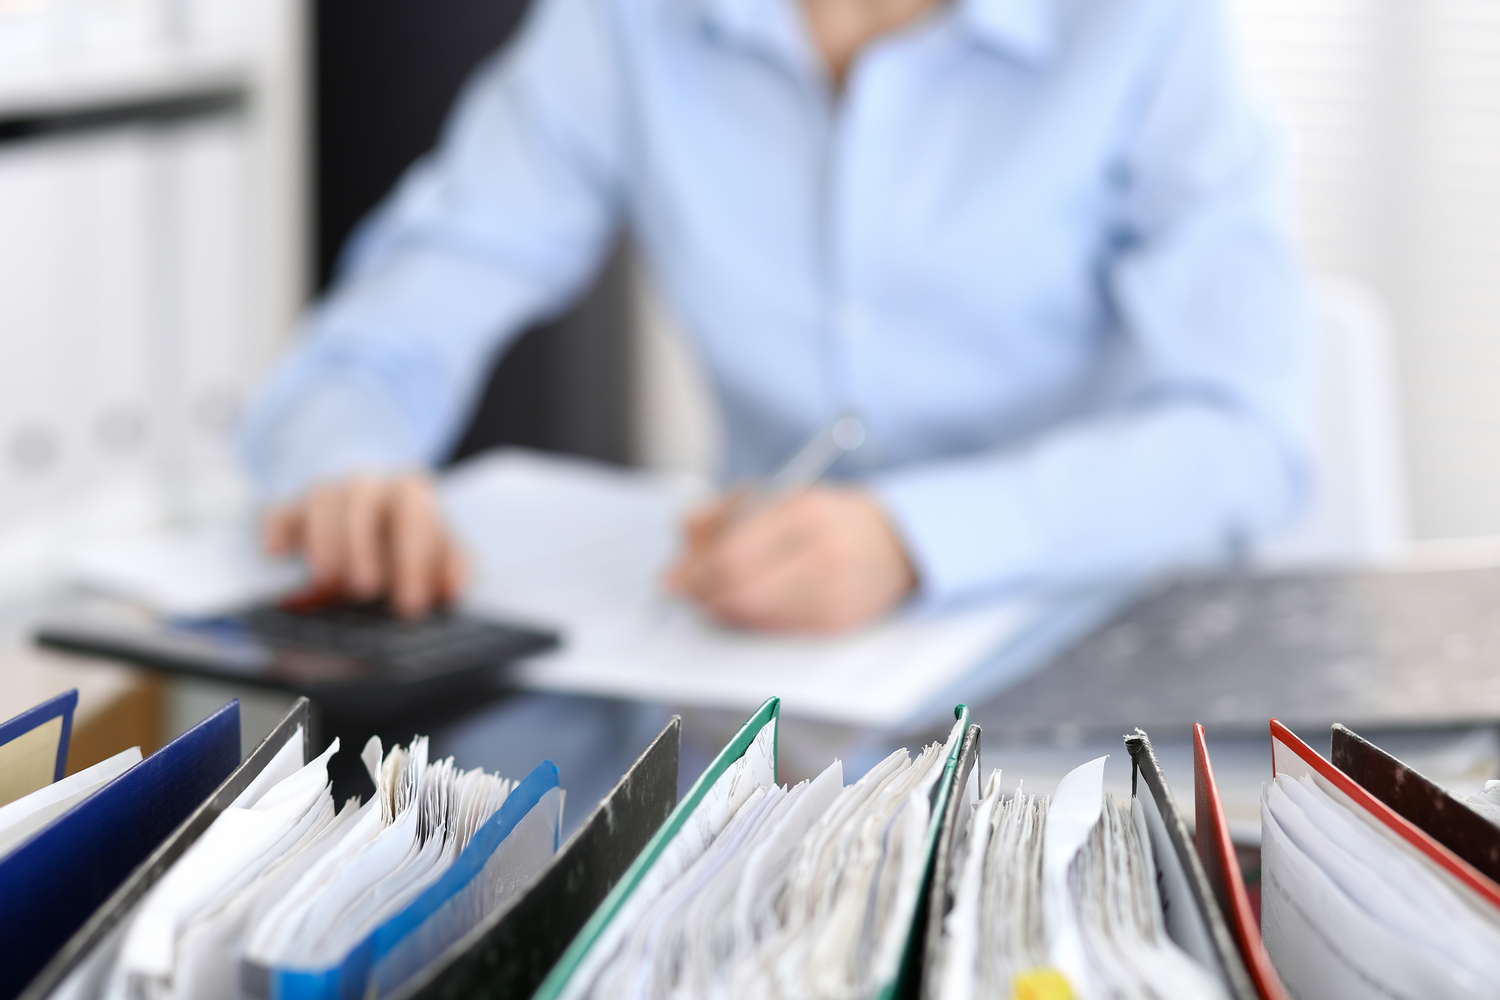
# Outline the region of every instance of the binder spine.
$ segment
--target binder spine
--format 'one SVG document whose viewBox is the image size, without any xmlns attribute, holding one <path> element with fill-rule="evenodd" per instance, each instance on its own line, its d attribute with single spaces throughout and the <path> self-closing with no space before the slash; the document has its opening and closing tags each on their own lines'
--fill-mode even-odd
<svg viewBox="0 0 1500 1000">
<path fill-rule="evenodd" d="M 1147 734 L 1139 729 L 1124 738 L 1133 763 L 1132 788 L 1134 794 L 1140 795 L 1139 783 L 1143 783 L 1161 815 L 1173 853 L 1186 875 L 1192 903 L 1202 917 L 1227 990 L 1237 1000 L 1257 1000 L 1258 995 L 1211 888 L 1194 841 L 1189 838 Z"/>
<path fill-rule="evenodd" d="M 921 930 L 912 937 L 921 939 L 923 952 L 919 993 L 923 1000 L 939 1000 L 943 947 L 943 923 L 951 905 L 951 867 L 968 832 L 971 801 L 960 791 L 981 771 L 980 758 L 981 728 L 977 725 L 970 725 L 965 735 L 951 793 L 945 810 L 933 859 L 924 912 L 920 916 Z"/>
<path fill-rule="evenodd" d="M 430 966 L 394 992 L 390 1000 L 493 1000 L 531 995 L 579 931 L 676 806 L 680 719 L 674 717 L 562 847 L 547 867 L 504 908 L 492 914 Z"/>
</svg>

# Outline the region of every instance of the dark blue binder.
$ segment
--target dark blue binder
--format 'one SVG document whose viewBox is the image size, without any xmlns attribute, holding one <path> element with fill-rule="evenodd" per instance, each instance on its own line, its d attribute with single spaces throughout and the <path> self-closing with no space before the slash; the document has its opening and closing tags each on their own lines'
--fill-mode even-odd
<svg viewBox="0 0 1500 1000">
<path fill-rule="evenodd" d="M 65 775 L 65 767 L 70 742 L 71 728 L 78 697 L 78 690 L 72 689 L 44 702 L 0 724 L 0 747 L 60 715 L 62 720 L 53 781 L 61 780 Z"/>
<path fill-rule="evenodd" d="M 6 943 L 0 954 L 0 1000 L 12 1000 L 128 875 L 190 814 L 208 798 L 240 762 L 239 703 L 234 700 L 46 826 L 0 861 L 0 940 Z"/>
<path fill-rule="evenodd" d="M 307 698 L 299 698 L 279 723 L 214 792 L 131 873 L 33 979 L 21 995 L 21 1000 L 44 1000 L 110 938 L 154 885 L 258 776 L 283 747 L 300 732 L 303 761 L 312 760 L 309 722 L 310 704 Z"/>
</svg>

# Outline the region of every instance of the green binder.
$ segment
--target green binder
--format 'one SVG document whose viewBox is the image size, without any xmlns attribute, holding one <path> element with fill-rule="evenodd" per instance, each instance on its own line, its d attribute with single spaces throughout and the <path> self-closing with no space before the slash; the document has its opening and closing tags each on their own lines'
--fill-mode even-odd
<svg viewBox="0 0 1500 1000">
<path fill-rule="evenodd" d="M 948 815 L 962 761 L 971 770 L 977 766 L 979 729 L 970 725 L 968 705 L 960 704 L 953 710 L 957 724 L 947 746 L 943 772 L 934 786 L 927 833 L 924 844 L 925 860 L 922 879 L 911 912 L 902 916 L 906 923 L 907 945 L 902 961 L 895 977 L 882 984 L 875 995 L 881 1000 L 893 1000 L 897 997 L 913 997 L 919 994 L 929 910 L 934 863 L 945 819 Z M 970 748 L 968 756 L 964 752 L 966 747 Z"/>
<path fill-rule="evenodd" d="M 771 725 L 772 742 L 771 755 L 774 776 L 776 755 L 775 730 L 779 712 L 779 698 L 769 698 L 740 729 L 698 779 L 569 946 L 535 994 L 535 1000 L 557 1000 L 630 897 L 725 772 L 746 754 L 763 729 Z M 907 943 L 902 961 L 893 976 L 879 985 L 874 995 L 882 1000 L 909 993 L 919 972 L 916 957 L 919 953 L 934 852 L 958 768 L 961 749 L 969 729 L 967 705 L 955 708 L 955 736 L 949 740 L 944 767 L 931 793 L 931 813 L 924 843 L 923 880 L 908 912 L 900 916 Z"/>
</svg>

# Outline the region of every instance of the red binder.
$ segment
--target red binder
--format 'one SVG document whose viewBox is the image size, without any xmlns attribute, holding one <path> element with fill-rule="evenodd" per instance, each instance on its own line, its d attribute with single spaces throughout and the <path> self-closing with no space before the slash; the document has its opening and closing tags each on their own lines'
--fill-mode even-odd
<svg viewBox="0 0 1500 1000">
<path fill-rule="evenodd" d="M 1250 903 L 1242 875 L 1228 831 L 1227 821 L 1212 769 L 1201 724 L 1194 724 L 1195 834 L 1197 850 L 1218 903 L 1228 920 L 1242 958 L 1261 1000 L 1287 1000 L 1287 995 L 1271 963 L 1261 939 L 1258 921 Z"/>
</svg>

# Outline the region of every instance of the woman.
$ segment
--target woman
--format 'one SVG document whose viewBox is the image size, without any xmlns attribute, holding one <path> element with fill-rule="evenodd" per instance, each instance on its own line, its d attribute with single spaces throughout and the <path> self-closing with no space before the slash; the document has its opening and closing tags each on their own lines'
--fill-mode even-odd
<svg viewBox="0 0 1500 1000">
<path fill-rule="evenodd" d="M 559 309 L 586 281 L 621 225 L 627 225 L 704 361 L 726 419 L 726 481 L 764 473 L 839 414 L 857 414 L 867 438 L 830 484 L 744 517 L 724 501 L 692 519 L 672 585 L 721 621 L 752 629 L 831 632 L 860 626 L 910 598 L 939 603 L 997 591 L 1044 587 L 1211 557 L 1247 543 L 1292 515 L 1305 492 L 1299 409 L 1309 320 L 1301 279 L 1276 215 L 1273 156 L 1233 72 L 1218 3 L 1199 0 L 538 0 L 519 39 L 471 80 L 436 151 L 415 166 L 352 242 L 339 281 L 311 316 L 306 337 L 260 398 L 246 430 L 246 455 L 275 506 L 266 527 L 272 549 L 305 551 L 319 579 L 366 598 L 389 592 L 403 614 L 417 615 L 462 587 L 462 559 L 445 533 L 425 468 L 450 446 L 492 355 L 533 319 Z"/>
</svg>

